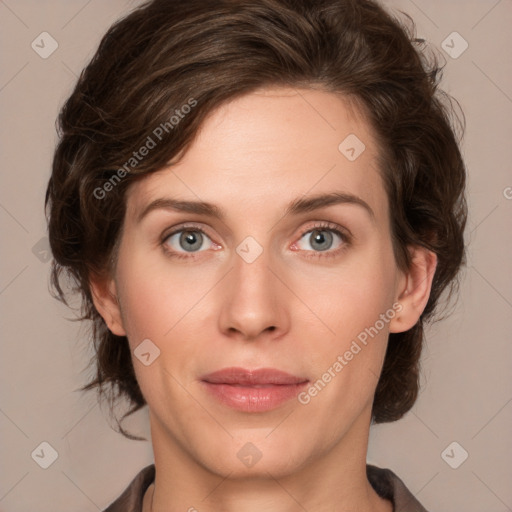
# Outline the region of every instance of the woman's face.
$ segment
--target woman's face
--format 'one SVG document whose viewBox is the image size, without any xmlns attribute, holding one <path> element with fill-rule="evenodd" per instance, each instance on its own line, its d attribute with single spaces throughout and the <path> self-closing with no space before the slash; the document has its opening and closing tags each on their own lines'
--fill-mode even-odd
<svg viewBox="0 0 512 512">
<path fill-rule="evenodd" d="M 380 375 L 389 332 L 393 330 L 400 306 L 397 302 L 405 282 L 395 263 L 390 236 L 388 201 L 377 166 L 377 147 L 368 124 L 338 96 L 321 91 L 275 88 L 246 95 L 216 110 L 205 122 L 196 140 L 179 163 L 148 176 L 128 189 L 125 223 L 112 290 L 118 297 L 122 322 L 116 333 L 128 335 L 137 379 L 149 406 L 154 450 L 193 461 L 208 471 L 234 476 L 269 472 L 276 477 L 295 472 L 315 461 L 364 456 L 374 392 Z M 273 369 L 295 377 L 288 380 L 270 371 L 250 374 L 257 369 Z M 246 371 L 228 370 L 215 377 L 210 374 L 235 367 Z"/>
</svg>

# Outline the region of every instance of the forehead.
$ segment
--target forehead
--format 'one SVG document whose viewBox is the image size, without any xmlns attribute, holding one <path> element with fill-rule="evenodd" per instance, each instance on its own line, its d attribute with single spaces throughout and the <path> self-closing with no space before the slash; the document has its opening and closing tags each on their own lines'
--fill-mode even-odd
<svg viewBox="0 0 512 512">
<path fill-rule="evenodd" d="M 358 108 L 339 95 L 311 89 L 267 88 L 240 97 L 217 108 L 204 121 L 195 139 L 181 160 L 136 182 L 128 191 L 128 214 L 134 218 L 151 200 L 168 195 L 178 198 L 232 206 L 234 214 L 279 208 L 300 196 L 336 191 L 342 191 L 356 195 L 371 205 L 378 217 L 386 215 L 387 203 L 377 163 L 378 147 L 371 128 Z"/>
</svg>

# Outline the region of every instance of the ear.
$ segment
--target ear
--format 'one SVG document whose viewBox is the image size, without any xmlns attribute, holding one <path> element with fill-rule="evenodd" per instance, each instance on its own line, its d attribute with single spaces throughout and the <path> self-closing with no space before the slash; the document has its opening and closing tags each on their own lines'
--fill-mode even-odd
<svg viewBox="0 0 512 512">
<path fill-rule="evenodd" d="M 104 320 L 110 331 L 117 336 L 126 336 L 126 332 L 123 325 L 120 307 L 117 296 L 116 284 L 113 278 L 109 277 L 108 278 L 94 275 L 89 280 L 93 301 L 97 310 Z"/>
<path fill-rule="evenodd" d="M 431 251 L 421 246 L 409 246 L 408 249 L 411 256 L 411 264 L 409 270 L 401 273 L 397 290 L 397 294 L 396 301 L 403 307 L 397 311 L 396 316 L 390 321 L 390 332 L 405 332 L 414 326 L 418 321 L 427 304 L 430 294 L 433 279 L 437 265 L 437 255 Z"/>
</svg>

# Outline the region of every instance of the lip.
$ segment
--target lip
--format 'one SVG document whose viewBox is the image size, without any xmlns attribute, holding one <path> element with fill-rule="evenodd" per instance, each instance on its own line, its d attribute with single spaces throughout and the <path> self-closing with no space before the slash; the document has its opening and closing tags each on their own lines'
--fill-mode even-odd
<svg viewBox="0 0 512 512">
<path fill-rule="evenodd" d="M 209 393 L 221 403 L 235 409 L 246 412 L 265 412 L 276 408 L 285 402 L 297 396 L 301 389 L 305 387 L 309 381 L 302 377 L 295 376 L 283 371 L 271 368 L 264 368 L 252 370 L 236 367 L 230 367 L 206 375 L 201 378 L 201 382 Z"/>
</svg>

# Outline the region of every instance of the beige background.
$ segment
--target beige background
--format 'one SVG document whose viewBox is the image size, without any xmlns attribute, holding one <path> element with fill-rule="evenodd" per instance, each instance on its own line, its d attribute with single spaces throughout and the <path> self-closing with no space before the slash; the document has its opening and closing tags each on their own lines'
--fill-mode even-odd
<svg viewBox="0 0 512 512">
<path fill-rule="evenodd" d="M 96 404 L 95 395 L 74 392 L 88 377 L 84 370 L 89 354 L 85 328 L 66 320 L 72 313 L 49 296 L 43 201 L 56 137 L 54 123 L 57 112 L 108 26 L 139 2 L 123 0 L 0 0 L 1 69 L 0 73 L 1 155 L 0 221 L 2 232 L 2 256 L 0 274 L 1 333 L 2 337 L 0 416 L 0 512 L 96 512 L 116 498 L 141 468 L 153 461 L 150 443 L 130 441 L 110 429 L 107 413 Z M 512 388 L 511 383 L 512 277 L 510 272 L 512 199 L 512 117 L 511 50 L 512 0 L 445 1 L 389 0 L 384 3 L 391 8 L 402 8 L 416 20 L 418 36 L 427 38 L 447 58 L 443 87 L 458 99 L 468 119 L 463 149 L 469 172 L 469 259 L 461 290 L 461 298 L 450 318 L 428 330 L 428 340 L 423 357 L 423 391 L 413 410 L 400 422 L 372 428 L 368 462 L 393 469 L 427 508 L 432 511 L 499 512 L 512 510 Z M 44 440 L 58 452 L 58 459 L 47 469 L 42 469 L 30 455 Z M 457 59 L 441 50 L 443 41 L 456 30 L 470 45 Z M 59 43 L 56 51 L 44 60 L 30 45 L 45 30 Z M 127 423 L 134 431 L 149 435 L 146 408 Z M 462 448 L 448 449 L 450 463 L 459 462 L 463 448 L 470 456 L 455 470 L 440 455 L 455 440 Z M 456 51 L 462 41 L 454 41 Z"/>
</svg>

